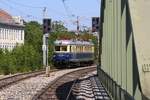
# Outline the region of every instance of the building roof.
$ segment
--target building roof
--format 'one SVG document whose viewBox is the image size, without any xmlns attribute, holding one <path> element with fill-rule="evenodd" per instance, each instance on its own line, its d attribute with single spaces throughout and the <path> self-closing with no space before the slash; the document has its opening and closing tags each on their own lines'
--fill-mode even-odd
<svg viewBox="0 0 150 100">
<path fill-rule="evenodd" d="M 8 22 L 13 20 L 11 15 L 5 11 L 1 9 L 0 10 L 0 23 L 1 21 L 4 22 Z"/>
<path fill-rule="evenodd" d="M 2 24 L 14 26 L 23 26 L 25 25 L 20 25 L 20 24 L 15 22 L 14 18 L 7 12 L 1 9 L 0 10 L 0 24 Z"/>
</svg>

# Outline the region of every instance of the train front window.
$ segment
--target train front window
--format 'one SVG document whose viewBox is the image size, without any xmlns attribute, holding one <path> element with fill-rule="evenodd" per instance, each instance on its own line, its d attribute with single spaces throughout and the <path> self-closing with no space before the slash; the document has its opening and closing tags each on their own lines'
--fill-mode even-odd
<svg viewBox="0 0 150 100">
<path fill-rule="evenodd" d="M 55 46 L 55 51 L 60 51 L 60 46 Z"/>
<path fill-rule="evenodd" d="M 67 51 L 67 46 L 55 46 L 55 51 Z"/>
</svg>

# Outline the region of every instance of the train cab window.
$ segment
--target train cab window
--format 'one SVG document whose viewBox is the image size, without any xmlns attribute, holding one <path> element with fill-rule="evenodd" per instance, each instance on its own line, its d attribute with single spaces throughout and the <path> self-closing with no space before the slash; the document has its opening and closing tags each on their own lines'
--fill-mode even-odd
<svg viewBox="0 0 150 100">
<path fill-rule="evenodd" d="M 67 51 L 67 46 L 55 46 L 55 51 Z"/>
<path fill-rule="evenodd" d="M 60 46 L 55 46 L 55 51 L 60 51 Z"/>
</svg>

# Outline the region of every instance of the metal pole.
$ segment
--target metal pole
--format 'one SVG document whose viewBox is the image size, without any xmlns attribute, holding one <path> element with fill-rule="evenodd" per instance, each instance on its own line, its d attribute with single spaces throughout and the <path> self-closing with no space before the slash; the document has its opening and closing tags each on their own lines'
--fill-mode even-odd
<svg viewBox="0 0 150 100">
<path fill-rule="evenodd" d="M 80 29 L 79 24 L 79 16 L 77 16 L 77 32 L 79 35 L 79 27 Z"/>
<path fill-rule="evenodd" d="M 49 36 L 47 32 L 46 37 L 46 66 L 48 66 L 48 38 Z"/>
<path fill-rule="evenodd" d="M 49 76 L 50 66 L 48 66 L 48 41 L 49 33 L 48 32 L 44 32 L 43 37 L 43 47 L 42 45 L 43 53 L 43 67 L 46 68 L 46 76 Z M 44 7 L 43 12 L 43 18 L 46 18 L 48 16 L 46 15 L 47 13 L 46 14 L 47 9 L 48 8 Z M 44 24 L 44 23 L 43 22 L 43 24 Z"/>
<path fill-rule="evenodd" d="M 46 41 L 45 32 L 43 35 L 43 43 L 42 47 L 43 53 L 43 68 L 46 68 Z M 44 7 L 43 10 L 43 18 L 46 18 L 46 7 Z"/>
<path fill-rule="evenodd" d="M 46 46 L 47 48 L 46 47 L 47 55 L 47 67 L 48 65 L 48 38 L 46 38 L 46 44 L 47 42 Z"/>
<path fill-rule="evenodd" d="M 49 33 L 46 33 L 45 36 L 46 48 L 46 52 L 45 50 L 46 56 L 45 54 L 46 62 L 46 76 L 50 77 L 49 76 L 50 66 L 48 64 L 48 41 Z"/>
<path fill-rule="evenodd" d="M 45 33 L 43 36 L 43 43 L 42 47 L 43 53 L 43 68 L 47 67 L 46 66 L 46 46 L 45 37 Z"/>
</svg>

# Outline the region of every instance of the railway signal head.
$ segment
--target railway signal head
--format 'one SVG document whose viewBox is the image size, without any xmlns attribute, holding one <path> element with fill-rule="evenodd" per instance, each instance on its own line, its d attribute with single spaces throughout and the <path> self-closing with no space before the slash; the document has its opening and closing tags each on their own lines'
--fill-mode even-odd
<svg viewBox="0 0 150 100">
<path fill-rule="evenodd" d="M 45 34 L 46 33 L 50 33 L 51 31 L 51 19 L 46 18 L 48 19 L 43 19 L 43 33 Z"/>
<path fill-rule="evenodd" d="M 100 28 L 100 18 L 98 17 L 92 17 L 92 32 L 99 32 Z"/>
</svg>

